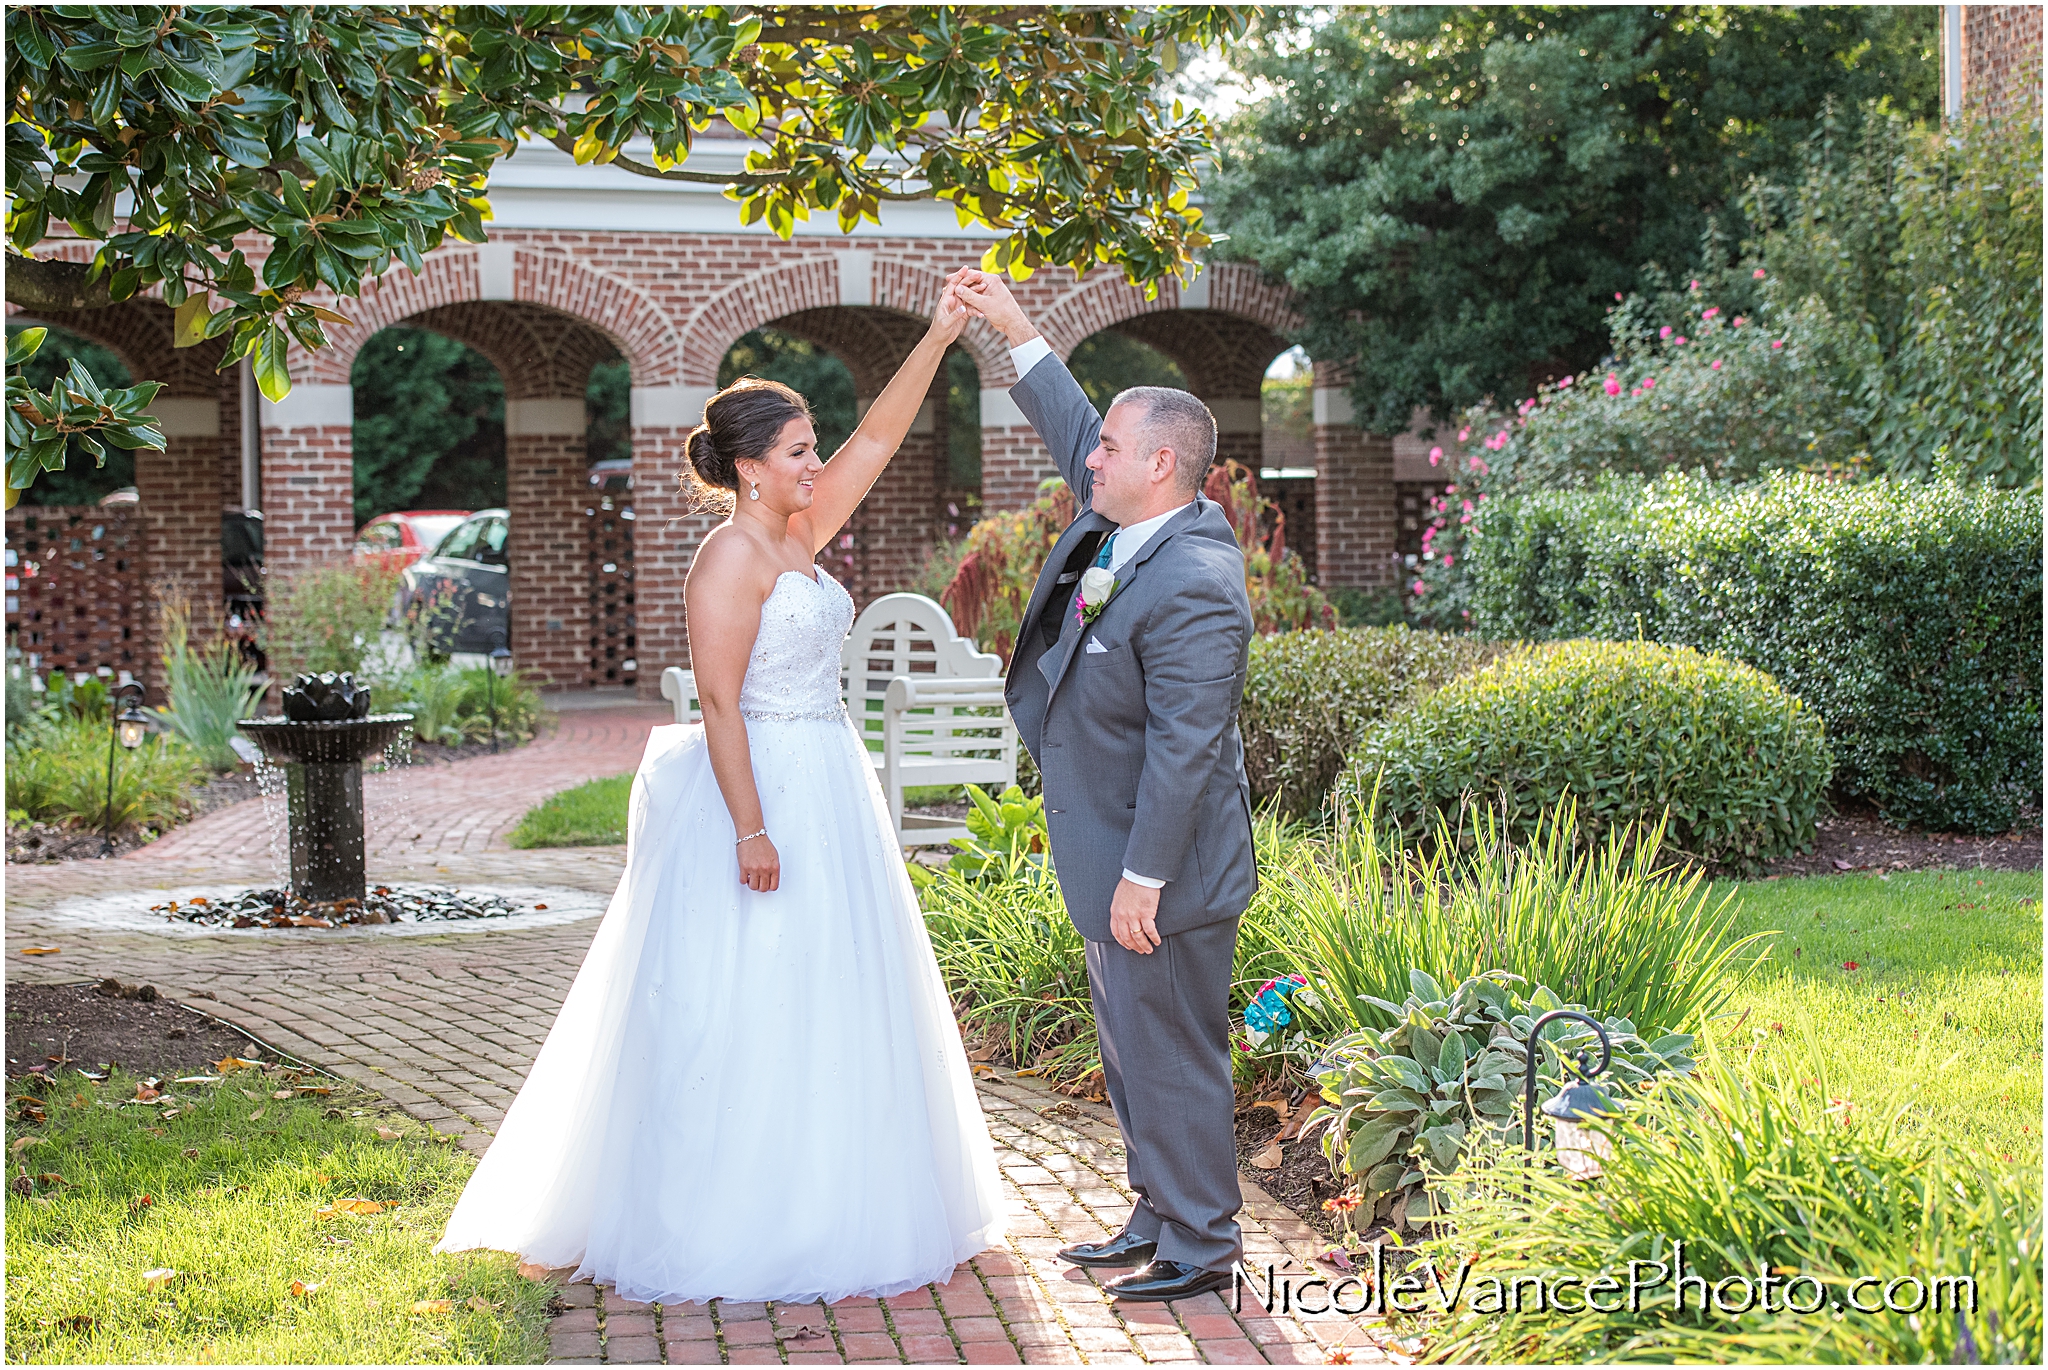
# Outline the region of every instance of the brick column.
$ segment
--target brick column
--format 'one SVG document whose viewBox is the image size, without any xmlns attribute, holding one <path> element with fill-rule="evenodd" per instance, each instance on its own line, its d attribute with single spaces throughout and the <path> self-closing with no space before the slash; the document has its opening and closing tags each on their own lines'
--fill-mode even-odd
<svg viewBox="0 0 2048 1370">
<path fill-rule="evenodd" d="M 631 393 L 634 527 L 636 683 L 640 699 L 659 700 L 661 672 L 668 667 L 690 667 L 684 600 L 684 581 L 702 536 L 723 517 L 723 512 L 689 510 L 677 480 L 686 463 L 684 447 L 688 432 L 701 420 L 703 403 L 716 391 L 709 386 L 634 387 Z"/>
<path fill-rule="evenodd" d="M 1376 586 L 1389 583 L 1394 577 L 1396 520 L 1392 438 L 1363 433 L 1355 426 L 1349 393 L 1335 369 L 1318 362 L 1313 397 L 1314 436 L 1317 472 L 1315 501 L 1317 583 L 1323 588 Z"/>
<path fill-rule="evenodd" d="M 584 509 L 588 501 L 585 399 L 579 398 L 521 398 L 506 401 L 507 506 L 510 517 L 511 648 L 519 669 L 550 689 L 580 689 L 588 686 L 588 553 Z"/>
<path fill-rule="evenodd" d="M 262 403 L 262 476 L 266 571 L 274 575 L 347 557 L 353 545 L 352 386 L 302 382 L 281 403 Z M 216 488 L 218 477 L 209 477 L 209 488 Z"/>
<path fill-rule="evenodd" d="M 211 632 L 220 602 L 221 578 L 220 504 L 221 424 L 219 399 L 212 396 L 159 396 L 148 411 L 158 418 L 167 442 L 164 451 L 136 451 L 135 474 L 147 579 L 135 674 L 143 681 L 151 704 L 162 704 L 161 641 L 158 617 L 160 590 L 175 582 L 191 603 L 195 633 L 201 637 Z"/>
<path fill-rule="evenodd" d="M 943 371 L 937 374 L 913 424 L 894 456 L 857 508 L 836 542 L 819 558 L 826 569 L 840 579 L 860 608 L 885 594 L 906 588 L 939 538 L 938 520 L 947 474 L 945 435 L 946 386 Z M 872 400 L 864 397 L 856 403 L 863 416 Z"/>
<path fill-rule="evenodd" d="M 983 515 L 1026 508 L 1036 499 L 1039 483 L 1058 474 L 1054 461 L 1006 389 L 982 389 L 981 393 Z"/>
<path fill-rule="evenodd" d="M 1217 464 L 1232 459 L 1249 466 L 1256 472 L 1263 464 L 1262 404 L 1257 397 L 1235 397 L 1216 398 L 1201 396 L 1218 422 Z"/>
</svg>

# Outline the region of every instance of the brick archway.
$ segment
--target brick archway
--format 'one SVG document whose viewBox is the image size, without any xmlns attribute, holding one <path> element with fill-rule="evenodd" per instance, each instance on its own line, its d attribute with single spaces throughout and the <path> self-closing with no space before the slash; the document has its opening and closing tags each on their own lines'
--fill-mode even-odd
<svg viewBox="0 0 2048 1370">
<path fill-rule="evenodd" d="M 466 249 L 443 249 L 428 255 L 418 277 L 400 267 L 365 282 L 360 299 L 335 301 L 332 306 L 353 322 L 326 328 L 330 346 L 315 353 L 294 353 L 306 362 L 306 379 L 316 383 L 346 385 L 358 350 L 381 329 L 436 310 L 469 303 L 514 303 L 541 307 L 604 336 L 632 368 L 635 385 L 671 384 L 678 378 L 680 350 L 675 330 L 663 310 L 638 287 L 559 252 L 540 251 L 513 241 L 496 241 Z"/>
</svg>

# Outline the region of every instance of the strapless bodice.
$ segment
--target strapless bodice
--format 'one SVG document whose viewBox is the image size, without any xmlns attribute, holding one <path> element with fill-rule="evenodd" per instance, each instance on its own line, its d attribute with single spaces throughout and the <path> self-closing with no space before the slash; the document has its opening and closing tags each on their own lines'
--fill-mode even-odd
<svg viewBox="0 0 2048 1370">
<path fill-rule="evenodd" d="M 740 692 L 741 716 L 755 721 L 843 717 L 840 685 L 841 649 L 855 616 L 851 598 L 837 580 L 819 570 L 815 578 L 796 571 L 782 573 L 762 607 L 759 631 Z"/>
</svg>

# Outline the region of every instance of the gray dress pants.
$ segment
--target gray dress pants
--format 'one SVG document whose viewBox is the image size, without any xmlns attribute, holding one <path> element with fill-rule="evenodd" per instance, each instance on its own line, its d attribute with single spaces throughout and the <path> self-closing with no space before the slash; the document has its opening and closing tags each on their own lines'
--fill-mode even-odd
<svg viewBox="0 0 2048 1370">
<path fill-rule="evenodd" d="M 1228 998 L 1238 923 L 1234 917 L 1166 936 L 1150 954 L 1139 955 L 1112 941 L 1086 943 L 1086 961 L 1108 1092 L 1127 1151 L 1128 1182 L 1138 1196 L 1127 1225 L 1130 1232 L 1157 1242 L 1156 1258 L 1213 1270 L 1228 1270 L 1242 1258 L 1242 1235 L 1235 1218 L 1241 1203 L 1234 1134 L 1234 1097 L 1229 1039 Z"/>
</svg>

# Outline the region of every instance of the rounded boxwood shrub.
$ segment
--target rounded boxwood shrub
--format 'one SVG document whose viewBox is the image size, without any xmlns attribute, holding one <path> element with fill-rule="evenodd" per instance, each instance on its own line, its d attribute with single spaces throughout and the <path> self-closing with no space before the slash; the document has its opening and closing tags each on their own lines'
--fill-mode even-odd
<svg viewBox="0 0 2048 1370">
<path fill-rule="evenodd" d="M 1304 816 L 1320 809 L 1342 769 L 1346 755 L 1375 723 L 1428 691 L 1494 658 L 1501 647 L 1475 638 L 1411 630 L 1396 626 L 1284 632 L 1254 638 L 1250 646 L 1247 681 L 1239 716 L 1247 773 L 1256 803 L 1274 802 L 1287 816 Z"/>
<path fill-rule="evenodd" d="M 1760 670 L 1725 658 L 1651 643 L 1576 640 L 1521 649 L 1445 686 L 1374 728 L 1352 756 L 1340 783 L 1342 801 L 1359 812 L 1369 804 L 1377 781 L 1380 815 L 1410 837 L 1426 836 L 1442 813 L 1455 814 L 1464 795 L 1495 807 L 1517 836 L 1533 831 L 1541 814 L 1568 800 L 1576 804 L 1584 834 L 1596 838 L 1613 826 L 1655 822 L 1668 808 L 1667 844 L 1700 859 L 1742 866 L 1809 848 L 1834 760 L 1819 717 Z"/>
</svg>

